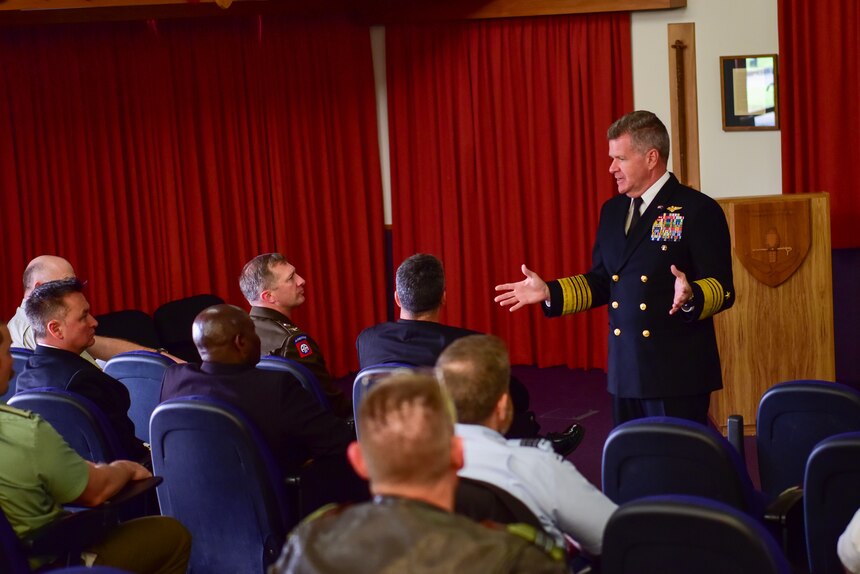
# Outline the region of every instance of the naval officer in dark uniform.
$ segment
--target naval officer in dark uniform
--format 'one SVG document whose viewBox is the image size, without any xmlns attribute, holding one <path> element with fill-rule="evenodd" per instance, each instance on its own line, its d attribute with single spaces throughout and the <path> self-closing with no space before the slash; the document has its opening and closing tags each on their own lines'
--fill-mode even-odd
<svg viewBox="0 0 860 574">
<path fill-rule="evenodd" d="M 612 395 L 615 424 L 647 416 L 676 416 L 706 424 L 711 391 L 722 389 L 721 370 L 712 317 L 734 304 L 730 238 L 725 216 L 715 200 L 680 183 L 667 169 L 669 138 L 665 125 L 652 112 L 636 111 L 619 118 L 608 130 L 610 170 L 620 194 L 603 204 L 589 272 L 545 283 L 538 275 L 523 265 L 524 280 L 497 286 L 497 302 L 513 311 L 527 304 L 541 303 L 545 314 L 552 317 L 584 311 L 605 304 L 609 305 L 608 390 Z"/>
<path fill-rule="evenodd" d="M 315 375 L 326 395 L 334 413 L 344 419 L 352 416 L 352 407 L 348 398 L 334 386 L 323 355 L 317 343 L 302 329 L 290 319 L 291 312 L 305 301 L 304 289 L 306 282 L 284 256 L 278 253 L 269 253 L 256 256 L 245 265 L 239 279 L 241 291 L 251 306 L 250 316 L 254 323 L 257 335 L 261 338 L 261 356 L 274 355 L 298 361 Z"/>
</svg>

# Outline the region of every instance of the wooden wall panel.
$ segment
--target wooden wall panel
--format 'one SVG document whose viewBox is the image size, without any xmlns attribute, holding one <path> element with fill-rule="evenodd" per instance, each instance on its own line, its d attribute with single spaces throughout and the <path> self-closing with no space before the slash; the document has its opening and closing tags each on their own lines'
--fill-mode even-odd
<svg viewBox="0 0 860 574">
<path fill-rule="evenodd" d="M 727 417 L 732 414 L 743 414 L 746 434 L 754 434 L 756 411 L 760 398 L 767 389 L 780 382 L 804 378 L 834 380 L 835 372 L 829 195 L 822 193 L 719 200 L 728 220 L 732 236 L 734 281 L 736 298 L 733 308 L 715 317 L 725 389 L 712 395 L 710 415 L 724 432 Z M 783 283 L 775 288 L 765 285 L 754 278 L 740 262 L 735 253 L 737 228 L 744 223 L 737 220 L 735 210 L 738 204 L 763 201 L 809 202 L 812 237 L 809 252 L 797 271 Z"/>
</svg>

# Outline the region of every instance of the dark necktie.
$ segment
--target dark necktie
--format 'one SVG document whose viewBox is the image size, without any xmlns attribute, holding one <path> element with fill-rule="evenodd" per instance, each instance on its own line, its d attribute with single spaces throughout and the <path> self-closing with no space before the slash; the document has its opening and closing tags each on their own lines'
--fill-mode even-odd
<svg viewBox="0 0 860 574">
<path fill-rule="evenodd" d="M 627 236 L 634 229 L 640 218 L 640 209 L 643 203 L 643 199 L 641 197 L 637 197 L 633 199 L 633 210 L 632 215 L 629 226 L 627 232 Z"/>
</svg>

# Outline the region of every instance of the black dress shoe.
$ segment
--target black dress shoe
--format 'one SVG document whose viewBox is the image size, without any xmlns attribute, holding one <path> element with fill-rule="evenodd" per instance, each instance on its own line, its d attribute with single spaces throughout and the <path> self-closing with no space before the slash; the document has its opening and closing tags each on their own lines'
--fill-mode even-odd
<svg viewBox="0 0 860 574">
<path fill-rule="evenodd" d="M 545 438 L 551 442 L 554 450 L 558 454 L 564 457 L 573 452 L 579 445 L 582 441 L 585 435 L 585 429 L 581 425 L 574 423 L 562 432 L 558 433 L 547 433 Z"/>
</svg>

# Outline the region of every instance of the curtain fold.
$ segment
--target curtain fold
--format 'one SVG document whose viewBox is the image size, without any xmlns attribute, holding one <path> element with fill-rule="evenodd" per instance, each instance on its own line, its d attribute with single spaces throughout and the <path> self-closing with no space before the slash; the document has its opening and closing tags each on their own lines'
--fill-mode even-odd
<svg viewBox="0 0 860 574">
<path fill-rule="evenodd" d="M 512 362 L 605 369 L 607 325 L 605 308 L 561 320 L 547 321 L 536 305 L 512 314 L 493 303 L 493 285 L 521 279 L 520 264 L 525 263 L 547 280 L 586 271 L 591 265 L 591 252 L 601 204 L 616 193 L 608 169 L 606 130 L 612 121 L 633 108 L 629 17 L 628 13 L 391 26 L 386 31 L 387 74 L 392 165 L 393 252 L 395 265 L 414 252 L 430 252 L 443 259 L 448 282 L 444 321 L 502 336 L 509 344 Z"/>
<path fill-rule="evenodd" d="M 112 23 L 6 29 L 0 37 L 0 224 L 4 234 L 6 280 L 0 283 L 3 314 L 10 317 L 21 298 L 20 276 L 28 260 L 37 255 L 50 252 L 67 257 L 89 284 L 87 293 L 95 314 L 130 307 L 153 311 L 160 303 L 196 293 L 211 292 L 247 309 L 237 285 L 243 263 L 260 252 L 282 251 L 308 281 L 308 300 L 295 317 L 320 343 L 335 375 L 357 368 L 353 341 L 363 327 L 385 319 L 383 221 L 370 41 L 367 28 L 340 21 L 300 21 L 269 17 Z"/>
<path fill-rule="evenodd" d="M 811 3 L 801 0 L 779 0 L 778 6 L 780 55 L 779 86 L 781 129 L 783 193 L 826 192 L 830 194 L 832 248 L 860 248 L 860 235 L 857 231 L 857 223 L 860 219 L 860 194 L 853 178 L 846 175 L 845 154 L 860 148 L 860 68 L 857 61 L 860 50 L 860 4 L 855 0 L 834 0 L 827 2 Z"/>
</svg>

